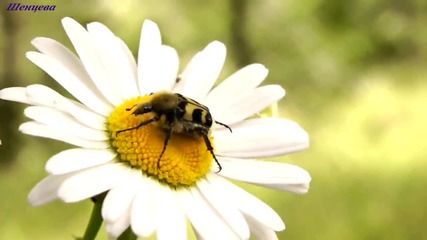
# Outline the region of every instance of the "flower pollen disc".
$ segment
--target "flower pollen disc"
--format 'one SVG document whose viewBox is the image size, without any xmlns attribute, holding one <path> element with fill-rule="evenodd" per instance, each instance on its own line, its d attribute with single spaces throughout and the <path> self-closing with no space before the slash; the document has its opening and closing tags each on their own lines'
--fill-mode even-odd
<svg viewBox="0 0 427 240">
<path fill-rule="evenodd" d="M 171 186 L 172 187 L 191 186 L 198 180 L 206 175 L 209 170 L 213 160 L 212 156 L 208 150 L 202 137 L 196 137 L 192 135 L 172 132 L 171 137 L 167 145 L 163 156 L 159 159 L 161 153 L 163 149 L 166 137 L 166 131 L 159 125 L 162 123 L 153 123 L 129 130 L 116 133 L 118 131 L 138 126 L 142 122 L 146 121 L 154 117 L 154 113 L 148 113 L 136 116 L 132 114 L 138 104 L 149 101 L 149 96 L 140 96 L 126 101 L 115 108 L 107 120 L 107 128 L 109 132 L 112 148 L 116 150 L 119 156 L 119 160 L 128 164 L 133 168 L 139 168 L 145 174 Z M 210 139 L 212 143 L 212 137 Z"/>
</svg>

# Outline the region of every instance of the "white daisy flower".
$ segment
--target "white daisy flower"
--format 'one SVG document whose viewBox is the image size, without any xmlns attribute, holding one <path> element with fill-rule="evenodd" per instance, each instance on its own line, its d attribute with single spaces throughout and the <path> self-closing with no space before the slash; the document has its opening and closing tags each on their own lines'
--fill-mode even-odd
<svg viewBox="0 0 427 240">
<path fill-rule="evenodd" d="M 46 168 L 48 175 L 33 188 L 28 197 L 30 204 L 38 206 L 59 198 L 66 203 L 81 201 L 106 192 L 102 208 L 102 214 L 108 234 L 113 238 L 120 236 L 129 226 L 137 236 L 146 237 L 156 233 L 158 239 L 187 239 L 186 224 L 188 220 L 199 239 L 249 239 L 251 233 L 258 239 L 277 239 L 276 232 L 286 228 L 278 214 L 262 201 L 226 180 L 231 179 L 300 194 L 307 192 L 311 178 L 304 169 L 289 164 L 256 160 L 256 158 L 278 156 L 302 150 L 308 147 L 308 134 L 293 121 L 276 118 L 249 118 L 284 97 L 285 91 L 278 85 L 258 86 L 268 74 L 268 70 L 261 64 L 254 64 L 244 67 L 213 88 L 225 60 L 226 47 L 216 40 L 194 56 L 182 73 L 178 75 L 178 55 L 174 49 L 162 44 L 159 30 L 156 24 L 148 20 L 143 23 L 137 65 L 128 47 L 105 26 L 96 22 L 88 24 L 86 29 L 70 18 L 63 18 L 62 24 L 77 53 L 78 57 L 60 43 L 48 38 L 36 38 L 31 42 L 40 52 L 28 52 L 26 56 L 67 90 L 77 100 L 72 100 L 43 85 L 7 88 L 0 91 L 0 98 L 29 104 L 24 113 L 31 121 L 22 124 L 18 129 L 26 134 L 59 140 L 75 146 L 71 149 L 60 152 L 47 161 Z M 218 160 L 217 164 L 202 137 L 173 133 L 161 158 L 159 156 L 165 144 L 166 132 L 156 124 L 149 124 L 136 129 L 116 133 L 121 130 L 134 127 L 153 116 L 149 113 L 136 116 L 126 109 L 151 100 L 150 93 L 162 90 L 173 92 L 195 100 L 208 107 L 215 120 L 231 126 L 232 132 L 220 125 L 213 126 L 207 134 Z"/>
</svg>

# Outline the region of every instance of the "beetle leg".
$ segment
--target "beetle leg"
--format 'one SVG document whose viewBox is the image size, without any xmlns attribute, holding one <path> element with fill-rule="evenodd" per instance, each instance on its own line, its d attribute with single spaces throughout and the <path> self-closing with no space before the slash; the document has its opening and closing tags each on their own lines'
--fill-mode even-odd
<svg viewBox="0 0 427 240">
<path fill-rule="evenodd" d="M 136 126 L 134 127 L 129 128 L 117 131 L 116 132 L 116 138 L 119 133 L 131 130 L 137 129 L 145 125 L 147 125 L 154 122 L 158 121 L 161 118 L 158 116 L 156 116 L 146 121 L 142 122 Z"/>
<path fill-rule="evenodd" d="M 222 168 L 213 151 L 213 148 L 209 139 L 206 133 L 203 132 L 202 135 L 204 140 L 207 147 L 207 150 L 210 152 L 219 168 L 219 170 L 215 173 L 219 173 L 222 169 Z"/>
<path fill-rule="evenodd" d="M 160 169 L 160 161 L 166 149 L 168 142 L 170 139 L 172 131 L 172 127 L 171 127 L 167 130 L 166 135 L 166 139 L 165 137 L 163 148 L 161 153 L 158 159 L 157 164 L 157 168 Z"/>
</svg>

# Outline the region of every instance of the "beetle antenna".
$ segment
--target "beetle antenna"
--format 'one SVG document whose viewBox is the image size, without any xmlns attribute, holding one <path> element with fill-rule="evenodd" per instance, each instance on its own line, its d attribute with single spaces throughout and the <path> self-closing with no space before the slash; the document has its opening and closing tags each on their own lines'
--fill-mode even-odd
<svg viewBox="0 0 427 240">
<path fill-rule="evenodd" d="M 134 104 L 131 108 L 126 108 L 126 111 L 130 111 L 138 104 Z"/>
<path fill-rule="evenodd" d="M 216 121 L 214 122 L 216 123 L 228 129 L 229 129 L 229 130 L 232 134 L 232 129 L 227 125 L 223 123 Z"/>
</svg>

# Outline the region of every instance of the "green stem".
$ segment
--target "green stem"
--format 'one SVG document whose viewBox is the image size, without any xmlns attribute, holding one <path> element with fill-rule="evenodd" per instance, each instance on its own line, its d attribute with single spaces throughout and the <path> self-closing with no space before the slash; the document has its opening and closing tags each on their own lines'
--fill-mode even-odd
<svg viewBox="0 0 427 240">
<path fill-rule="evenodd" d="M 121 234 L 117 240 L 135 240 L 137 239 L 136 235 L 132 232 L 131 228 L 129 227 L 126 231 Z"/>
<path fill-rule="evenodd" d="M 104 198 L 103 194 L 102 196 L 98 195 L 92 199 L 94 202 L 94 204 L 89 222 L 82 240 L 95 240 L 95 238 L 99 230 L 103 220 L 102 217 L 101 213 L 102 205 Z"/>
</svg>

